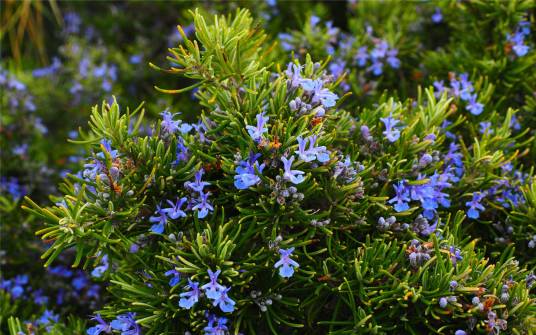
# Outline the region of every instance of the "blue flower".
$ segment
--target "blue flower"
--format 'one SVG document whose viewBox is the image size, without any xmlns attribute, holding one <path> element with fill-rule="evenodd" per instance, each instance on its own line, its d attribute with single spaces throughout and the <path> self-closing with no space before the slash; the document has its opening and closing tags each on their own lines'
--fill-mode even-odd
<svg viewBox="0 0 536 335">
<path fill-rule="evenodd" d="M 111 326 L 103 320 L 99 313 L 90 319 L 98 322 L 98 325 L 92 327 L 88 329 L 87 328 L 86 334 L 89 335 L 98 335 L 102 333 L 103 332 L 109 334 L 111 333 Z"/>
<path fill-rule="evenodd" d="M 385 57 L 389 47 L 389 45 L 386 41 L 382 40 L 378 40 L 375 44 L 375 48 L 371 51 L 370 55 L 372 59 L 377 60 Z"/>
<path fill-rule="evenodd" d="M 387 63 L 394 69 L 398 69 L 400 66 L 400 60 L 396 57 L 398 54 L 398 49 L 394 48 L 393 48 L 387 51 Z"/>
<path fill-rule="evenodd" d="M 471 114 L 475 115 L 479 115 L 482 113 L 484 106 L 484 105 L 476 101 L 477 97 L 477 95 L 475 94 L 471 94 L 473 95 L 470 95 L 468 104 L 466 107 L 466 108 Z"/>
<path fill-rule="evenodd" d="M 514 34 L 507 34 L 507 41 L 512 45 L 512 49 L 517 57 L 522 57 L 526 55 L 530 51 L 530 47 L 525 44 L 525 37 L 530 34 L 530 23 L 527 21 L 520 21 Z"/>
<path fill-rule="evenodd" d="M 316 26 L 321 20 L 318 16 L 314 15 L 311 15 L 309 23 L 311 27 L 312 28 L 316 27 Z"/>
<path fill-rule="evenodd" d="M 151 226 L 150 231 L 151 231 L 157 234 L 162 234 L 164 230 L 164 228 L 167 223 L 167 217 L 166 212 L 162 209 L 161 209 L 160 205 L 157 205 L 157 208 L 155 212 L 155 215 L 150 217 L 149 220 L 151 223 L 155 223 L 155 224 Z"/>
<path fill-rule="evenodd" d="M 281 44 L 282 48 L 286 51 L 290 51 L 294 48 L 292 44 L 292 35 L 288 33 L 280 33 L 279 32 L 278 37 L 281 41 Z"/>
<path fill-rule="evenodd" d="M 284 278 L 289 278 L 293 276 L 295 268 L 300 267 L 298 263 L 290 258 L 291 255 L 295 248 L 293 247 L 287 249 L 279 249 L 280 256 L 280 260 L 274 264 L 274 268 L 279 268 L 279 275 Z"/>
<path fill-rule="evenodd" d="M 372 64 L 367 70 L 372 72 L 375 76 L 378 76 L 382 74 L 383 72 L 383 63 L 380 61 L 376 59 L 374 59 Z"/>
<path fill-rule="evenodd" d="M 180 121 L 175 121 L 174 122 L 173 117 L 178 114 L 172 114 L 167 110 L 166 110 L 160 114 L 162 115 L 161 127 L 164 132 L 168 134 L 172 134 L 179 130 Z"/>
<path fill-rule="evenodd" d="M 166 213 L 168 217 L 172 219 L 176 219 L 182 217 L 186 217 L 186 213 L 180 208 L 187 202 L 187 199 L 186 197 L 181 198 L 177 198 L 176 202 L 174 203 L 168 199 L 167 202 L 171 207 L 169 208 L 161 209 L 161 212 Z"/>
<path fill-rule="evenodd" d="M 246 189 L 254 185 L 258 184 L 261 180 L 257 173 L 261 174 L 265 166 L 264 162 L 261 166 L 256 160 L 262 155 L 251 152 L 248 160 L 244 160 L 240 162 L 239 166 L 236 167 L 235 172 L 238 174 L 234 176 L 234 184 L 237 189 Z"/>
<path fill-rule="evenodd" d="M 357 64 L 359 67 L 363 67 L 365 66 L 369 56 L 368 55 L 368 51 L 366 46 L 361 46 L 363 47 L 358 48 L 357 53 L 355 57 L 356 62 L 357 60 Z"/>
<path fill-rule="evenodd" d="M 79 271 L 76 277 L 74 277 L 71 283 L 74 289 L 78 291 L 80 291 L 86 287 L 89 283 L 89 279 L 86 276 L 84 272 Z"/>
<path fill-rule="evenodd" d="M 51 311 L 47 309 L 43 312 L 43 313 L 36 321 L 37 325 L 49 325 L 52 323 L 57 323 L 59 320 L 59 315 L 57 314 L 55 314 Z"/>
<path fill-rule="evenodd" d="M 451 290 L 455 290 L 459 285 L 457 281 L 456 280 L 452 280 L 451 282 L 450 280 L 449 286 Z"/>
<path fill-rule="evenodd" d="M 202 181 L 202 176 L 204 172 L 204 171 L 201 167 L 195 174 L 195 181 L 193 182 L 187 182 L 186 181 L 185 186 L 196 192 L 202 193 L 205 186 L 211 185 L 209 184 L 211 183 Z"/>
<path fill-rule="evenodd" d="M 200 296 L 199 283 L 197 282 L 192 282 L 189 278 L 188 280 L 188 286 L 186 286 L 190 288 L 190 291 L 184 292 L 180 294 L 179 306 L 186 309 L 190 309 L 196 302 L 198 302 Z"/>
<path fill-rule="evenodd" d="M 467 214 L 468 217 L 474 219 L 478 219 L 480 215 L 480 211 L 484 211 L 485 207 L 479 203 L 484 199 L 485 195 L 486 197 L 486 192 L 474 192 L 472 196 L 472 200 L 467 202 L 466 201 L 466 206 L 469 207 Z"/>
<path fill-rule="evenodd" d="M 210 314 L 209 316 L 208 314 L 208 325 L 204 328 L 205 334 L 206 335 L 224 335 L 228 333 L 228 328 L 226 324 L 228 320 L 224 317 L 217 317 L 214 315 Z"/>
<path fill-rule="evenodd" d="M 394 207 L 395 211 L 400 212 L 401 212 L 405 211 L 409 209 L 409 205 L 408 203 L 410 200 L 410 193 L 408 188 L 405 184 L 405 180 L 401 180 L 403 181 L 399 181 L 398 185 L 393 185 L 394 189 L 395 187 L 396 196 L 388 201 L 390 204 L 395 203 L 396 203 Z"/>
<path fill-rule="evenodd" d="M 467 335 L 467 333 L 465 331 L 461 330 L 456 330 L 454 335 Z"/>
<path fill-rule="evenodd" d="M 268 122 L 269 118 L 268 116 L 264 116 L 264 113 L 260 113 L 256 115 L 257 122 L 257 126 L 255 127 L 250 125 L 246 125 L 246 128 L 250 136 L 254 141 L 259 142 L 263 137 L 263 133 L 267 132 L 269 130 L 266 126 L 266 122 Z"/>
<path fill-rule="evenodd" d="M 302 88 L 307 92 L 312 95 L 311 101 L 313 104 L 317 103 L 321 103 L 325 108 L 329 108 L 336 105 L 336 100 L 338 100 L 338 96 L 332 92 L 328 89 L 323 87 L 324 83 L 321 79 L 312 80 L 310 79 L 304 79 L 301 83 Z"/>
<path fill-rule="evenodd" d="M 189 157 L 189 151 L 188 147 L 184 144 L 184 141 L 182 137 L 179 137 L 177 142 L 176 153 L 176 159 L 173 163 L 174 165 L 178 165 L 181 161 L 184 162 L 188 161 Z"/>
<path fill-rule="evenodd" d="M 104 255 L 102 258 L 99 266 L 95 267 L 91 273 L 92 276 L 98 278 L 102 277 L 102 276 L 108 269 L 109 268 L 108 255 Z"/>
<path fill-rule="evenodd" d="M 136 322 L 135 317 L 136 313 L 129 312 L 125 314 L 119 315 L 110 324 L 112 329 L 120 331 L 122 335 L 141 335 L 141 330 L 140 326 Z"/>
<path fill-rule="evenodd" d="M 233 300 L 228 297 L 227 292 L 232 288 L 228 287 L 230 288 L 223 287 L 222 289 L 218 291 L 216 296 L 213 300 L 213 306 L 219 306 L 222 311 L 228 313 L 230 313 L 234 311 L 234 307 L 235 303 Z"/>
<path fill-rule="evenodd" d="M 322 163 L 328 162 L 330 159 L 330 153 L 326 148 L 325 146 L 316 146 L 316 141 L 318 137 L 318 135 L 313 135 L 308 138 L 309 140 L 309 152 L 314 155 L 319 162 Z"/>
<path fill-rule="evenodd" d="M 436 23 L 441 23 L 443 19 L 443 16 L 440 8 L 438 7 L 436 7 L 434 14 L 431 16 L 432 22 L 438 24 Z"/>
<path fill-rule="evenodd" d="M 143 56 L 144 55 L 138 54 L 134 54 L 136 55 L 131 55 L 130 59 L 129 57 L 129 62 L 132 64 L 138 64 L 142 62 Z"/>
<path fill-rule="evenodd" d="M 439 300 L 439 304 L 441 308 L 445 309 L 447 307 L 448 303 L 448 301 L 446 297 L 441 297 Z"/>
<path fill-rule="evenodd" d="M 225 287 L 221 285 L 217 282 L 219 274 L 221 273 L 221 270 L 216 270 L 218 271 L 212 272 L 209 268 L 207 271 L 210 279 L 209 283 L 205 284 L 200 288 L 205 291 L 205 295 L 210 299 L 217 299 L 219 296 L 218 292 L 224 289 Z"/>
<path fill-rule="evenodd" d="M 208 215 L 209 211 L 213 211 L 213 207 L 208 201 L 208 197 L 211 193 L 209 192 L 205 193 L 201 192 L 199 195 L 199 198 L 195 200 L 195 206 L 191 209 L 199 211 L 198 212 L 198 218 L 200 219 L 204 218 Z"/>
<path fill-rule="evenodd" d="M 35 290 L 32 294 L 34 302 L 39 305 L 45 305 L 48 303 L 49 299 L 48 297 L 43 294 L 43 289 L 37 289 L 39 290 Z"/>
<path fill-rule="evenodd" d="M 308 138 L 303 139 L 301 136 L 297 136 L 298 146 L 298 150 L 296 151 L 295 152 L 302 161 L 308 162 L 312 161 L 316 158 L 314 152 L 309 151 L 311 150 L 306 149 L 306 147 L 308 143 Z"/>
<path fill-rule="evenodd" d="M 386 138 L 392 143 L 397 141 L 400 137 L 400 130 L 394 127 L 401 121 L 395 119 L 390 115 L 389 117 L 381 118 L 380 119 L 384 124 L 386 128 L 386 129 L 383 133 Z"/>
<path fill-rule="evenodd" d="M 444 81 L 442 80 L 440 81 L 435 81 L 434 80 L 433 85 L 435 89 L 434 92 L 434 96 L 438 98 L 446 91 L 448 91 L 448 90 L 444 85 Z"/>
<path fill-rule="evenodd" d="M 173 287 L 179 284 L 180 280 L 180 274 L 177 270 L 173 269 L 167 271 L 163 274 L 166 276 L 171 276 L 169 283 L 169 287 Z"/>
<path fill-rule="evenodd" d="M 295 88 L 299 87 L 303 79 L 301 75 L 301 70 L 303 67 L 302 65 L 293 63 L 294 62 L 290 62 L 287 67 L 287 69 L 285 72 L 288 78 L 288 82 L 291 88 Z"/>
<path fill-rule="evenodd" d="M 284 165 L 284 172 L 283 176 L 285 180 L 291 181 L 292 183 L 297 185 L 304 181 L 304 175 L 303 177 L 304 172 L 299 170 L 293 170 L 291 169 L 293 161 L 294 161 L 295 157 L 291 156 L 290 160 L 285 157 L 281 157 L 281 159 Z"/>
<path fill-rule="evenodd" d="M 299 136 L 297 139 L 298 143 L 298 150 L 295 152 L 302 161 L 309 162 L 317 159 L 319 162 L 324 163 L 330 160 L 330 153 L 325 146 L 316 147 L 316 141 L 318 137 L 317 135 L 312 135 L 305 139 Z M 309 143 L 309 148 L 305 150 L 307 143 Z"/>
<path fill-rule="evenodd" d="M 449 249 L 449 255 L 453 266 L 456 266 L 458 260 L 459 261 L 463 259 L 463 258 L 461 255 L 461 250 L 453 246 L 450 246 Z"/>
<path fill-rule="evenodd" d="M 492 125 L 490 121 L 484 121 L 479 123 L 480 128 L 479 132 L 482 134 L 492 134 L 493 132 L 493 130 L 491 128 Z"/>
<path fill-rule="evenodd" d="M 61 62 L 57 57 L 53 57 L 53 62 L 50 66 L 33 70 L 32 75 L 37 78 L 40 77 L 49 76 L 57 72 L 61 67 Z"/>
</svg>

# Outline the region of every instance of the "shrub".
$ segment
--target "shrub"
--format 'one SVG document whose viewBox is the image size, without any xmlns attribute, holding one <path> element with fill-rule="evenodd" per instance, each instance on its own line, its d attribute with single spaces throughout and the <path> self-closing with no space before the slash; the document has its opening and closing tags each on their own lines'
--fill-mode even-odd
<svg viewBox="0 0 536 335">
<path fill-rule="evenodd" d="M 245 9 L 232 16 L 215 16 L 211 21 L 194 12 L 195 38 L 189 39 L 180 28 L 184 43 L 170 50 L 173 67 L 163 71 L 195 81 L 193 85 L 161 92 L 180 94 L 197 88 L 195 95 L 203 111 L 197 122 L 189 123 L 166 111 L 148 134 L 139 130 L 145 110 L 141 107 L 121 111 L 118 101 L 93 107 L 88 132 L 81 132 L 80 142 L 93 146 L 83 170 L 69 175 L 60 188 L 64 195 L 52 198 L 56 205 L 42 207 L 27 197 L 25 209 L 46 224 L 38 233 L 53 243 L 43 255 L 48 267 L 63 251 L 75 248 L 73 265 L 98 274 L 108 284 L 109 298 L 102 309 L 96 313 L 86 333 L 156 334 L 165 333 L 245 334 L 290 333 L 324 334 L 377 333 L 531 333 L 536 323 L 531 251 L 535 200 L 532 171 L 524 167 L 521 154 L 533 141 L 526 131 L 512 129 L 515 110 L 499 114 L 486 107 L 479 114 L 477 105 L 461 93 L 477 94 L 485 101 L 492 98 L 492 86 L 480 77 L 452 74 L 449 90 L 416 89 L 416 98 L 399 100 L 384 94 L 368 107 L 357 108 L 352 96 L 336 91 L 342 80 L 329 73 L 329 62 L 315 62 L 307 54 L 286 64 L 273 60 L 273 45 Z M 474 124 L 474 113 L 491 124 Z M 12 332 L 21 329 L 16 319 L 11 319 Z"/>
</svg>

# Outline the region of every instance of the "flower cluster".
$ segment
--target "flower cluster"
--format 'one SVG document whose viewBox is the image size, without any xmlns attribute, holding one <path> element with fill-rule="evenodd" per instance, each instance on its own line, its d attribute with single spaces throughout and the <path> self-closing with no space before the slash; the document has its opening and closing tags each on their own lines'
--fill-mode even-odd
<svg viewBox="0 0 536 335">
<path fill-rule="evenodd" d="M 218 270 L 214 272 L 208 269 L 209 282 L 199 287 L 199 282 L 193 282 L 189 278 L 187 288 L 190 290 L 180 294 L 180 298 L 179 305 L 181 308 L 190 309 L 198 302 L 202 292 L 212 302 L 213 306 L 218 306 L 222 312 L 231 313 L 234 311 L 235 301 L 228 296 L 228 292 L 230 291 L 231 287 L 224 286 L 218 283 L 218 277 L 222 270 Z"/>
<path fill-rule="evenodd" d="M 468 111 L 473 115 L 480 115 L 484 109 L 484 105 L 478 101 L 478 97 L 477 93 L 474 93 L 474 88 L 473 83 L 469 81 L 467 73 L 463 73 L 458 76 L 454 73 L 449 73 L 449 77 L 450 87 L 445 87 L 445 84 L 443 80 L 439 81 L 434 81 L 435 93 L 437 97 L 446 92 L 451 96 L 457 99 L 460 99 L 466 103 L 466 110 Z"/>
<path fill-rule="evenodd" d="M 526 21 L 522 21 L 518 23 L 518 27 L 516 28 L 515 32 L 511 34 L 509 32 L 506 36 L 506 39 L 509 45 L 514 52 L 517 57 L 522 57 L 526 55 L 530 50 L 530 46 L 526 44 L 525 38 L 528 38 L 530 34 L 530 22 Z"/>
<path fill-rule="evenodd" d="M 112 334 L 114 330 L 118 333 L 122 335 L 142 335 L 141 328 L 135 321 L 136 313 L 127 313 L 119 315 L 112 321 L 108 324 L 98 313 L 90 319 L 99 323 L 95 326 L 94 326 L 87 329 L 86 334 L 89 335 Z"/>
<path fill-rule="evenodd" d="M 366 30 L 368 39 L 371 43 L 371 45 L 366 45 L 358 47 L 357 51 L 354 57 L 357 66 L 362 68 L 366 66 L 366 71 L 371 73 L 375 76 L 379 76 L 383 74 L 385 64 L 389 65 L 391 68 L 396 69 L 400 68 L 401 63 L 398 57 L 398 49 L 391 46 L 387 41 L 373 36 L 373 27 L 367 26 Z"/>
</svg>

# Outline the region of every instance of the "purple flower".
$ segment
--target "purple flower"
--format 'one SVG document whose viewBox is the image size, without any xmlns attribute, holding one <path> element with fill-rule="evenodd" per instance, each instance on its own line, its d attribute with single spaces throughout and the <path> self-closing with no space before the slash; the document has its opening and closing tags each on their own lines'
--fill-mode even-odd
<svg viewBox="0 0 536 335">
<path fill-rule="evenodd" d="M 188 161 L 189 157 L 189 151 L 188 147 L 184 144 L 184 141 L 182 137 L 179 137 L 178 139 L 176 151 L 176 161 L 173 162 L 174 165 L 178 165 L 181 161 L 185 162 Z"/>
<path fill-rule="evenodd" d="M 389 46 L 387 42 L 383 40 L 379 40 L 375 45 L 375 48 L 371 51 L 370 55 L 372 59 L 380 59 L 385 57 L 387 53 Z"/>
<path fill-rule="evenodd" d="M 120 331 L 122 335 L 141 335 L 141 330 L 140 326 L 136 322 L 135 317 L 136 313 L 129 312 L 125 314 L 119 315 L 110 324 L 112 329 Z"/>
<path fill-rule="evenodd" d="M 487 194 L 484 192 L 474 192 L 472 196 L 472 200 L 467 202 L 466 201 L 466 206 L 469 207 L 467 214 L 468 217 L 474 219 L 478 219 L 480 215 L 480 211 L 484 211 L 485 207 L 479 203 L 484 199 L 484 198 Z"/>
<path fill-rule="evenodd" d="M 309 141 L 309 147 L 308 151 L 315 156 L 317 160 L 321 163 L 329 162 L 330 158 L 330 153 L 326 148 L 325 146 L 316 146 L 316 141 L 318 137 L 318 135 L 313 135 L 308 137 Z"/>
<path fill-rule="evenodd" d="M 197 192 L 202 193 L 204 187 L 210 185 L 210 183 L 201 181 L 204 171 L 201 167 L 195 174 L 195 181 L 193 182 L 187 182 L 185 183 L 185 187 L 189 188 L 194 191 Z"/>
<path fill-rule="evenodd" d="M 291 88 L 295 88 L 299 87 L 303 79 L 302 80 L 301 73 L 302 65 L 296 64 L 292 62 L 290 62 L 287 67 L 287 69 L 285 73 L 289 79 L 289 84 Z"/>
<path fill-rule="evenodd" d="M 443 19 L 443 16 L 441 11 L 439 7 L 436 7 L 434 14 L 431 16 L 432 22 L 438 24 L 436 23 L 441 23 Z"/>
<path fill-rule="evenodd" d="M 95 315 L 95 316 L 90 319 L 96 321 L 97 321 L 98 325 L 92 327 L 88 329 L 87 328 L 86 334 L 89 335 L 98 335 L 102 333 L 103 332 L 109 334 L 111 333 L 111 326 L 103 320 L 99 313 Z"/>
<path fill-rule="evenodd" d="M 201 288 L 205 291 L 205 295 L 210 299 L 217 299 L 219 296 L 218 292 L 225 289 L 225 287 L 221 285 L 217 282 L 218 277 L 221 272 L 221 270 L 216 270 L 218 271 L 212 272 L 209 268 L 207 271 L 210 279 L 209 283 L 203 285 Z"/>
<path fill-rule="evenodd" d="M 214 315 L 208 315 L 208 323 L 207 327 L 204 328 L 205 334 L 206 335 L 224 335 L 228 333 L 228 328 L 226 324 L 228 320 L 224 317 L 217 317 Z"/>
<path fill-rule="evenodd" d="M 284 278 L 289 278 L 293 276 L 294 272 L 294 268 L 300 267 L 298 263 L 290 258 L 291 255 L 295 248 L 292 247 L 288 249 L 278 249 L 281 257 L 279 261 L 274 264 L 274 268 L 279 268 L 279 275 Z"/>
<path fill-rule="evenodd" d="M 465 331 L 461 330 L 456 330 L 454 335 L 467 335 L 467 333 Z"/>
<path fill-rule="evenodd" d="M 307 92 L 312 95 L 311 103 L 321 103 L 325 108 L 329 108 L 335 106 L 338 96 L 327 89 L 323 87 L 324 83 L 323 80 L 319 79 L 314 80 L 308 79 L 304 79 L 301 83 L 302 88 Z"/>
<path fill-rule="evenodd" d="M 372 64 L 367 70 L 372 72 L 375 76 L 378 76 L 382 74 L 383 72 L 383 63 L 380 61 L 376 59 L 374 59 Z"/>
<path fill-rule="evenodd" d="M 254 185 L 258 184 L 261 180 L 257 173 L 261 174 L 265 166 L 264 162 L 261 166 L 256 160 L 262 155 L 258 154 L 254 154 L 251 152 L 248 160 L 244 160 L 240 162 L 239 166 L 236 167 L 235 172 L 238 174 L 234 176 L 234 184 L 237 189 L 246 189 Z"/>
<path fill-rule="evenodd" d="M 227 292 L 232 288 L 228 287 L 230 288 L 223 287 L 222 289 L 218 291 L 216 296 L 213 300 L 213 306 L 219 306 L 222 311 L 228 313 L 230 313 L 234 311 L 234 307 L 235 303 L 233 300 L 228 297 Z"/>
<path fill-rule="evenodd" d="M 493 130 L 491 128 L 492 125 L 490 121 L 484 121 L 479 123 L 480 128 L 479 132 L 482 134 L 487 134 L 485 133 L 492 134 L 493 132 Z"/>
<path fill-rule="evenodd" d="M 96 278 L 100 278 L 108 269 L 109 268 L 108 255 L 104 255 L 101 260 L 99 266 L 95 267 L 91 273 L 92 276 Z"/>
<path fill-rule="evenodd" d="M 330 153 L 325 146 L 316 147 L 316 141 L 318 137 L 317 135 L 312 135 L 305 139 L 301 137 L 297 137 L 298 145 L 298 150 L 295 152 L 302 161 L 309 162 L 317 159 L 319 162 L 324 163 L 330 160 Z M 307 150 L 306 147 L 307 143 L 309 143 L 309 147 Z"/>
<path fill-rule="evenodd" d="M 187 200 L 186 196 L 182 198 L 177 198 L 176 202 L 174 203 L 168 199 L 167 202 L 171 207 L 170 208 L 166 208 L 161 210 L 163 213 L 167 214 L 168 217 L 172 219 L 176 219 L 182 217 L 186 217 L 186 213 L 180 208 L 187 202 Z"/>
<path fill-rule="evenodd" d="M 398 54 L 398 49 L 394 48 L 393 48 L 387 51 L 387 63 L 394 69 L 398 69 L 400 66 L 400 60 L 396 57 Z"/>
<path fill-rule="evenodd" d="M 176 132 L 179 129 L 180 121 L 175 121 L 174 122 L 173 117 L 178 114 L 172 114 L 167 110 L 166 110 L 160 114 L 162 115 L 161 127 L 164 132 L 168 134 L 172 134 Z"/>
<path fill-rule="evenodd" d="M 295 157 L 291 156 L 290 160 L 285 157 L 281 157 L 281 159 L 284 165 L 284 172 L 283 176 L 285 180 L 291 181 L 292 183 L 297 185 L 304 181 L 304 175 L 303 177 L 304 172 L 299 170 L 293 170 L 291 169 L 293 161 L 294 161 Z"/>
<path fill-rule="evenodd" d="M 266 126 L 266 122 L 268 122 L 269 118 L 270 117 L 264 116 L 264 113 L 260 113 L 256 115 L 257 122 L 257 126 L 255 127 L 250 125 L 246 125 L 246 128 L 250 136 L 254 141 L 259 142 L 263 137 L 263 133 L 267 132 L 269 130 Z"/>
<path fill-rule="evenodd" d="M 169 287 L 173 287 L 179 284 L 180 280 L 180 274 L 177 270 L 173 269 L 166 271 L 164 274 L 166 277 L 171 276 L 169 283 Z"/>
<path fill-rule="evenodd" d="M 57 314 L 55 314 L 51 311 L 47 309 L 46 309 L 40 317 L 36 320 L 36 324 L 39 325 L 49 325 L 52 323 L 57 323 L 59 320 L 59 315 Z"/>
<path fill-rule="evenodd" d="M 144 55 L 138 54 L 134 54 L 136 55 L 131 55 L 130 59 L 129 57 L 129 62 L 132 64 L 138 64 L 142 62 L 143 56 Z"/>
<path fill-rule="evenodd" d="M 479 115 L 482 113 L 484 106 L 484 105 L 476 101 L 477 97 L 477 95 L 475 94 L 473 94 L 469 96 L 469 101 L 467 107 L 466 105 L 466 109 L 472 114 L 475 115 Z"/>
<path fill-rule="evenodd" d="M 195 206 L 191 209 L 199 211 L 198 212 L 198 218 L 201 219 L 205 218 L 208 215 L 209 211 L 213 211 L 214 210 L 212 205 L 208 202 L 208 197 L 211 193 L 210 192 L 204 193 L 201 192 L 198 199 L 195 200 Z"/>
<path fill-rule="evenodd" d="M 316 26 L 321 20 L 318 16 L 314 15 L 313 14 L 310 18 L 309 25 L 310 23 L 311 28 L 317 27 Z"/>
<path fill-rule="evenodd" d="M 49 299 L 48 297 L 43 294 L 43 289 L 38 289 L 33 292 L 32 295 L 35 303 L 39 305 L 45 305 L 48 303 Z"/>
<path fill-rule="evenodd" d="M 440 81 L 435 81 L 434 80 L 433 85 L 435 89 L 434 91 L 434 95 L 437 99 L 438 98 L 446 91 L 448 91 L 448 90 L 444 85 L 444 81 L 442 80 Z"/>
<path fill-rule="evenodd" d="M 366 46 L 361 46 L 363 47 L 358 48 L 357 53 L 355 57 L 356 62 L 357 60 L 357 64 L 359 67 L 363 67 L 365 66 L 369 56 L 368 55 L 368 51 Z"/>
<path fill-rule="evenodd" d="M 280 33 L 278 36 L 278 37 L 281 41 L 281 45 L 284 50 L 286 51 L 290 51 L 294 48 L 292 44 L 292 35 L 288 33 Z"/>
<path fill-rule="evenodd" d="M 383 133 L 386 138 L 392 143 L 397 141 L 400 137 L 400 132 L 401 131 L 394 127 L 401 121 L 394 119 L 391 115 L 388 117 L 384 118 L 380 118 L 380 119 L 384 124 L 386 128 L 386 129 Z"/>
<path fill-rule="evenodd" d="M 395 187 L 396 196 L 388 201 L 390 204 L 395 203 L 396 203 L 394 207 L 395 211 L 400 212 L 401 212 L 405 211 L 409 209 L 409 205 L 408 203 L 410 200 L 410 193 L 408 188 L 405 184 L 405 180 L 401 180 L 403 181 L 399 181 L 398 185 L 393 185 L 394 189 Z"/>
<path fill-rule="evenodd" d="M 457 262 L 463 259 L 462 255 L 461 257 L 461 250 L 453 246 L 450 246 L 449 249 L 449 255 L 453 266 L 456 266 Z"/>
<path fill-rule="evenodd" d="M 315 159 L 315 155 L 311 151 L 306 149 L 308 142 L 308 138 L 303 139 L 301 136 L 297 136 L 298 146 L 298 150 L 296 151 L 295 152 L 302 161 L 308 162 L 312 161 Z"/>
<path fill-rule="evenodd" d="M 451 282 L 450 280 L 449 286 L 451 290 L 455 290 L 458 286 L 458 282 L 454 280 L 452 280 Z"/>
<path fill-rule="evenodd" d="M 167 223 L 167 216 L 165 211 L 158 205 L 154 215 L 149 218 L 150 223 L 155 223 L 155 224 L 151 226 L 150 231 L 151 231 L 157 234 L 162 234 L 164 230 L 164 228 Z"/>
<path fill-rule="evenodd" d="M 520 22 L 516 31 L 514 34 L 507 34 L 507 41 L 512 45 L 512 49 L 517 57 L 523 57 L 529 52 L 530 48 L 529 46 L 525 44 L 525 37 L 530 34 L 530 22 L 529 24 L 525 21 Z"/>
<path fill-rule="evenodd" d="M 200 296 L 199 283 L 197 282 L 192 282 L 189 278 L 188 280 L 188 286 L 186 286 L 190 288 L 190 291 L 184 292 L 180 294 L 179 306 L 186 309 L 190 309 L 196 302 L 198 302 Z"/>
</svg>

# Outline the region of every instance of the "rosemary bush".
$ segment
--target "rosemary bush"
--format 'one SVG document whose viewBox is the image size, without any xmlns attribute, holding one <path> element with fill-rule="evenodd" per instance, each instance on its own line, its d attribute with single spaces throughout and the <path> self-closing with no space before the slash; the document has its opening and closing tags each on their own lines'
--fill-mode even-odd
<svg viewBox="0 0 536 335">
<path fill-rule="evenodd" d="M 45 268 L 60 260 L 85 271 L 106 287 L 102 306 L 87 323 L 75 318 L 62 325 L 51 311 L 29 327 L 18 317 L 8 319 L 10 334 L 52 333 L 57 334 L 285 334 L 533 334 L 536 327 L 534 252 L 536 245 L 536 189 L 531 158 L 534 139 L 530 129 L 531 86 L 516 79 L 499 83 L 489 62 L 461 61 L 454 51 L 422 49 L 428 78 L 413 85 L 395 78 L 410 76 L 418 60 L 408 46 L 423 43 L 414 35 L 402 50 L 417 5 L 396 5 L 388 17 L 402 16 L 402 33 L 387 25 L 383 40 L 356 18 L 350 29 L 363 30 L 353 38 L 330 39 L 338 34 L 314 15 L 305 21 L 304 30 L 282 35 L 282 50 L 244 8 L 229 16 L 210 16 L 191 11 L 195 34 L 188 35 L 180 25 L 180 45 L 170 50 L 168 61 L 150 65 L 170 77 L 155 86 L 164 95 L 194 96 L 200 114 L 192 121 L 167 110 L 149 110 L 159 105 L 125 107 L 120 97 L 93 107 L 88 124 L 72 142 L 90 149 L 82 167 L 68 174 L 59 187 L 62 195 L 51 195 L 51 204 L 25 197 L 24 211 L 44 225 L 36 232 L 49 244 L 43 254 Z M 490 4 L 475 2 L 423 8 L 440 23 L 439 15 L 479 18 L 468 11 L 507 11 L 520 27 L 517 39 L 508 37 L 517 48 L 487 57 L 510 57 L 512 74 L 534 64 L 534 52 L 525 52 L 519 36 L 528 36 L 520 13 L 529 9 L 531 3 Z M 360 51 L 362 56 L 347 73 L 346 67 Z M 12 296 L 19 279 L 5 285 Z M 146 127 L 146 116 L 161 114 Z M 515 98 L 508 90 L 524 86 Z M 172 109 L 191 116 L 180 104 Z M 295 43 L 312 43 L 298 48 Z"/>
</svg>

